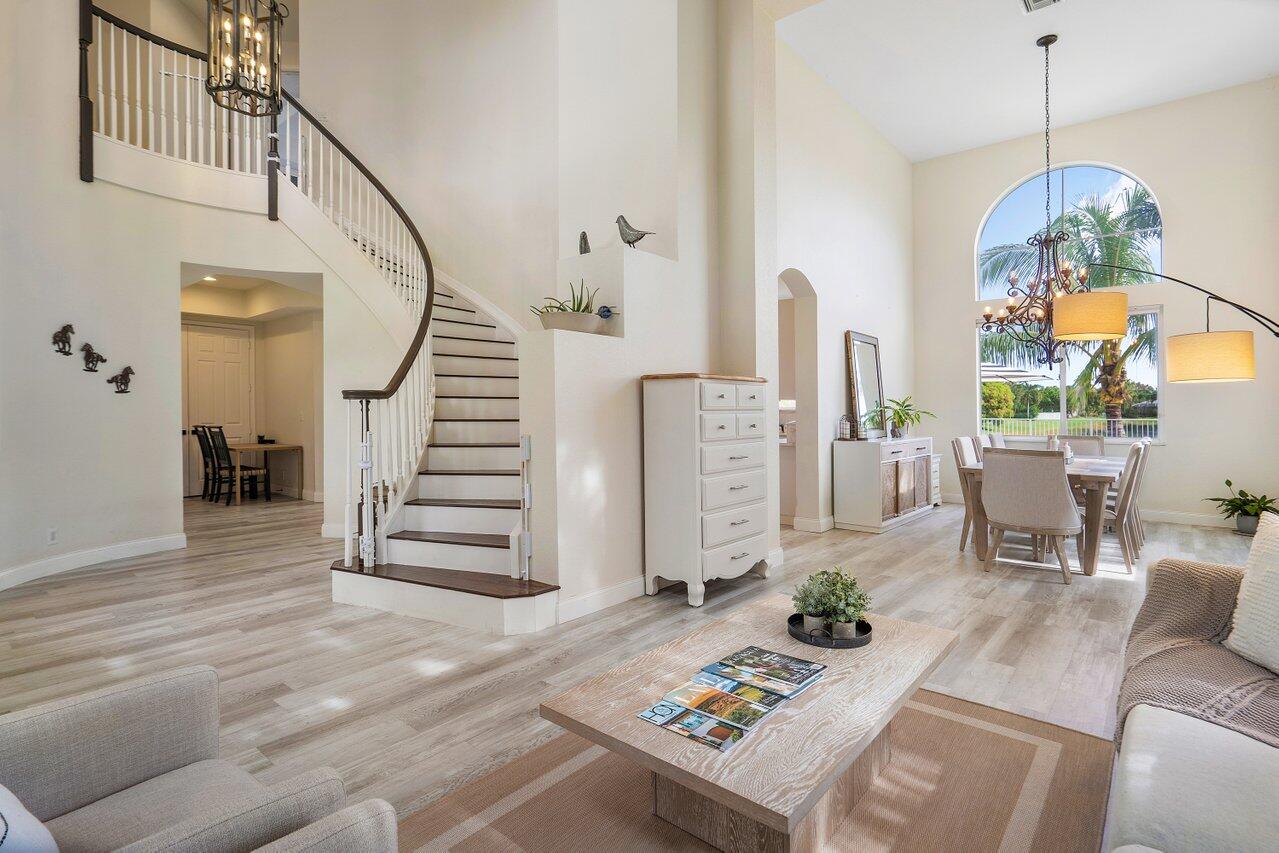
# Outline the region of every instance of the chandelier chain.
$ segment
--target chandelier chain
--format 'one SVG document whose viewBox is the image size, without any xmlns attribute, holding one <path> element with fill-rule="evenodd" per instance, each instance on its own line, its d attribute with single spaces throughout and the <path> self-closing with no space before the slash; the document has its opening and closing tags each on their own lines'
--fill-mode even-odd
<svg viewBox="0 0 1279 853">
<path fill-rule="evenodd" d="M 1045 147 L 1045 236 L 1051 232 L 1051 222 L 1050 199 L 1051 192 L 1050 171 L 1051 166 L 1050 147 L 1050 103 L 1049 72 L 1049 57 L 1050 43 L 1044 43 L 1044 103 L 1045 129 L 1044 133 Z"/>
</svg>

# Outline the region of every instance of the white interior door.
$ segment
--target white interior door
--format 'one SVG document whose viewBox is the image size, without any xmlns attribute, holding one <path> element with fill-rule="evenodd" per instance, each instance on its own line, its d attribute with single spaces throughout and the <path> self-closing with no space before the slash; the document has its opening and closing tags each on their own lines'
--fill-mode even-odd
<svg viewBox="0 0 1279 853">
<path fill-rule="evenodd" d="M 197 424 L 221 425 L 230 444 L 255 440 L 255 415 L 253 401 L 253 329 L 183 324 L 184 350 L 183 369 L 187 435 L 184 446 L 185 494 L 198 496 L 201 492 L 203 465 L 197 440 L 190 432 L 190 427 Z"/>
</svg>

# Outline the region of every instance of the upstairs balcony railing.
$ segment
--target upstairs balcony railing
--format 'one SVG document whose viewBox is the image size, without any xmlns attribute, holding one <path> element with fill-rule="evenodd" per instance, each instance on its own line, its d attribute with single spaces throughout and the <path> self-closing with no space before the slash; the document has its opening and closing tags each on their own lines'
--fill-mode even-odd
<svg viewBox="0 0 1279 853">
<path fill-rule="evenodd" d="M 280 116 L 256 119 L 219 108 L 205 92 L 206 54 L 162 38 L 82 0 L 80 20 L 80 178 L 93 182 L 94 137 L 107 139 L 164 157 L 244 175 L 266 177 L 263 208 L 272 219 L 277 218 L 280 180 L 290 183 L 334 224 L 382 277 L 416 324 L 414 337 L 392 376 L 381 388 L 344 390 L 347 410 L 346 563 L 350 566 L 356 549 L 363 567 L 373 567 L 382 522 L 402 505 L 430 436 L 435 387 L 429 331 L 435 287 L 431 257 L 415 224 L 384 184 L 292 95 L 285 92 Z"/>
</svg>

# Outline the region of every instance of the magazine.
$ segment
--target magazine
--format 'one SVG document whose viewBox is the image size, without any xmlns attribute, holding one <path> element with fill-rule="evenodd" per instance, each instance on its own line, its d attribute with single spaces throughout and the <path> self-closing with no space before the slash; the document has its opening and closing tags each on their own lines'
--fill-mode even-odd
<svg viewBox="0 0 1279 853">
<path fill-rule="evenodd" d="M 705 671 L 701 671 L 691 679 L 694 683 L 710 686 L 739 697 L 749 702 L 771 709 L 776 707 L 784 701 L 786 697 L 777 692 L 770 692 L 762 687 Z"/>
<path fill-rule="evenodd" d="M 763 649 L 756 646 L 749 646 L 720 659 L 721 664 L 738 668 L 797 686 L 804 686 L 825 669 L 826 665 Z"/>
<path fill-rule="evenodd" d="M 674 703 L 746 730 L 751 729 L 769 712 L 769 708 L 751 703 L 730 693 L 697 682 L 690 682 L 670 692 L 663 697 L 664 701 Z"/>
<path fill-rule="evenodd" d="M 704 667 L 702 671 L 713 677 L 720 677 L 740 683 L 754 686 L 784 698 L 791 698 L 797 695 L 811 684 L 820 679 L 820 675 L 803 685 L 798 686 L 764 676 L 745 670 L 719 663 L 713 663 Z"/>
<path fill-rule="evenodd" d="M 690 739 L 710 746 L 725 753 L 745 735 L 741 729 L 672 703 L 663 701 L 640 713 L 639 717 Z"/>
</svg>

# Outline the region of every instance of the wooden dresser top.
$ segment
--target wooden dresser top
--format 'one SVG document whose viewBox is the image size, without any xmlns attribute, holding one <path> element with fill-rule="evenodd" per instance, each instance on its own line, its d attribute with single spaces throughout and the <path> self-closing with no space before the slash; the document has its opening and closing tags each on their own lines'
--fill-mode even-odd
<svg viewBox="0 0 1279 853">
<path fill-rule="evenodd" d="M 669 374 L 647 374 L 640 377 L 642 381 L 659 380 L 700 379 L 729 382 L 767 383 L 767 379 L 760 377 L 734 376 L 705 373 L 671 373 Z"/>
</svg>

